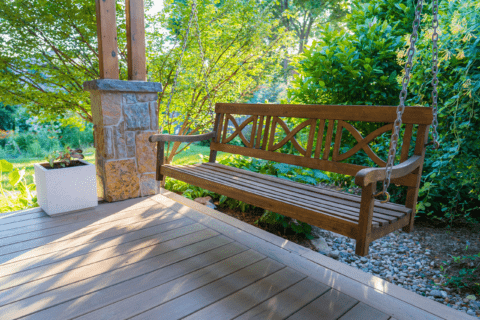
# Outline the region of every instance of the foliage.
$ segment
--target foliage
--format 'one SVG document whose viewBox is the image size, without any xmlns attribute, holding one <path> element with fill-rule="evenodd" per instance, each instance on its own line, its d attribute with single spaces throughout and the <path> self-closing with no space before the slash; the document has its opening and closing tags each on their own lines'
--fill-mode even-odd
<svg viewBox="0 0 480 320">
<path fill-rule="evenodd" d="M 95 1 L 85 0 L 61 0 L 57 1 L 39 0 L 26 1 L 22 0 L 0 0 L 0 74 L 0 100 L 11 105 L 23 105 L 43 120 L 56 120 L 59 115 L 62 121 L 73 121 L 76 115 L 86 121 L 92 121 L 89 92 L 84 91 L 82 85 L 85 80 L 99 79 L 99 72 L 96 26 L 96 14 Z M 120 78 L 127 79 L 125 43 L 126 43 L 124 1 L 117 3 L 117 37 L 119 48 Z M 147 10 L 151 7 L 152 0 L 145 1 Z"/>
<path fill-rule="evenodd" d="M 70 147 L 66 146 L 65 147 L 63 151 L 55 151 L 47 156 L 46 159 L 49 163 L 52 168 L 54 168 L 54 164 L 58 164 L 62 167 L 70 166 L 72 161 L 72 159 L 84 159 L 83 152 L 81 149 L 71 149 Z M 55 160 L 60 160 L 56 163 Z"/>
<path fill-rule="evenodd" d="M 20 210 L 38 206 L 36 196 L 32 195 L 35 190 L 35 183 L 27 184 L 25 168 L 19 169 L 14 169 L 12 164 L 2 159 L 0 162 L 0 177 L 2 177 L 3 173 L 9 173 L 6 186 L 4 189 L 3 183 L 0 183 L 0 212 L 6 212 Z"/>
<path fill-rule="evenodd" d="M 335 23 L 343 18 L 347 11 L 347 3 L 343 0 L 283 0 L 278 1 L 267 1 L 265 6 L 272 6 L 271 10 L 275 18 L 281 21 L 281 25 L 287 30 L 293 30 L 296 41 L 297 52 L 301 53 L 308 42 L 314 30 L 317 25 L 322 25 L 326 23 Z"/>
<path fill-rule="evenodd" d="M 439 45 L 440 49 L 439 84 L 439 129 L 441 149 L 437 151 L 427 151 L 417 209 L 420 216 L 434 217 L 452 222 L 457 217 L 478 219 L 480 210 L 480 147 L 479 97 L 480 81 L 480 21 L 478 11 L 480 4 L 473 0 L 441 1 L 439 13 L 440 27 Z M 293 82 L 293 89 L 289 90 L 289 99 L 296 103 L 391 105 L 397 105 L 402 72 L 414 9 L 413 1 L 395 0 L 373 0 L 354 5 L 352 12 L 346 19 L 346 30 L 338 31 L 326 24 L 321 33 L 323 38 L 306 49 L 296 60 L 298 74 Z M 430 4 L 426 4 L 424 9 L 423 28 L 418 41 L 418 49 L 409 89 L 409 105 L 429 105 L 431 100 L 431 27 Z M 390 137 L 386 136 L 378 142 L 388 146 Z M 359 128 L 367 133 L 370 128 Z"/>
<path fill-rule="evenodd" d="M 4 105 L 4 104 L 0 102 L 0 130 L 6 131 L 9 130 L 14 130 L 15 128 L 15 118 L 16 108 L 8 105 Z M 1 137 L 0 135 L 0 139 L 2 139 Z"/>
<path fill-rule="evenodd" d="M 304 234 L 307 239 L 312 239 L 315 237 L 311 233 L 312 229 L 311 225 L 290 218 L 277 213 L 272 212 L 265 209 L 265 213 L 254 223 L 257 224 L 261 222 L 273 225 L 278 225 L 282 226 L 285 230 L 290 229 L 297 234 Z"/>
<path fill-rule="evenodd" d="M 440 266 L 446 280 L 444 285 L 448 286 L 451 285 L 459 289 L 467 289 L 480 294 L 480 285 L 479 281 L 480 273 L 479 265 L 480 259 L 480 253 L 474 255 L 452 256 L 453 261 L 443 261 L 443 265 Z M 448 269 L 449 273 L 445 273 Z M 468 244 L 467 246 L 466 251 L 468 248 Z"/>
<path fill-rule="evenodd" d="M 266 74 L 277 67 L 283 56 L 282 46 L 287 43 L 288 34 L 284 33 L 274 37 L 274 32 L 279 22 L 272 22 L 270 13 L 264 9 L 254 0 L 241 1 L 229 0 L 221 1 L 205 0 L 198 8 L 198 19 L 201 43 L 205 53 L 206 62 L 203 64 L 197 37 L 198 33 L 195 26 L 191 26 L 186 49 L 179 72 L 176 90 L 167 114 L 167 107 L 176 71 L 176 67 L 181 55 L 182 47 L 191 11 L 190 2 L 166 2 L 163 11 L 149 20 L 152 28 L 152 38 L 149 42 L 147 55 L 150 62 L 149 73 L 152 79 L 163 84 L 164 90 L 159 96 L 160 122 L 165 132 L 180 134 L 197 134 L 211 129 L 213 121 L 213 104 L 218 101 L 227 102 L 240 101 L 252 93 L 266 78 Z M 180 153 L 180 142 L 167 147 L 167 162 L 171 162 L 175 154 Z M 208 83 L 210 97 L 206 96 L 206 83 Z"/>
<path fill-rule="evenodd" d="M 61 149 L 66 145 L 76 148 L 85 148 L 93 145 L 92 124 L 86 123 L 84 127 L 75 127 L 71 126 L 61 127 L 59 122 L 42 123 L 38 123 L 32 118 L 27 121 L 28 132 L 10 132 L 0 135 L 0 154 L 4 154 L 4 158 L 28 157 L 39 158 L 43 158 L 48 154 Z"/>
<path fill-rule="evenodd" d="M 305 49 L 303 54 L 299 55 L 295 61 L 295 65 L 299 74 L 294 76 L 293 87 L 289 92 L 289 97 L 292 101 L 310 104 L 346 104 L 369 105 L 394 105 L 398 102 L 399 86 L 396 77 L 400 72 L 401 68 L 396 61 L 396 51 L 402 47 L 404 42 L 401 37 L 393 34 L 396 26 L 385 21 L 371 19 L 360 21 L 350 21 L 352 29 L 338 31 L 327 24 L 322 30 L 323 37 Z"/>
<path fill-rule="evenodd" d="M 441 147 L 438 151 L 428 150 L 424 168 L 424 182 L 419 194 L 420 200 L 418 207 L 421 216 L 443 219 L 452 222 L 459 217 L 469 220 L 480 220 L 480 74 L 480 3 L 469 0 L 445 1 L 440 3 L 439 68 L 439 130 Z M 420 38 L 417 66 L 412 73 L 411 92 L 427 92 L 416 96 L 412 96 L 412 104 L 429 104 L 431 99 L 430 90 L 425 90 L 431 83 L 430 64 L 431 55 L 430 50 L 432 29 L 428 29 Z"/>
</svg>

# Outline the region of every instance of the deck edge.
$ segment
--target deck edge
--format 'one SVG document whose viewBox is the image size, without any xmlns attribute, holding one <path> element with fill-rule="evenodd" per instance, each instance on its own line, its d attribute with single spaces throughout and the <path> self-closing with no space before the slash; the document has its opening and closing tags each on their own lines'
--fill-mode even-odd
<svg viewBox="0 0 480 320">
<path fill-rule="evenodd" d="M 213 209 L 209 208 L 175 193 L 162 189 L 161 194 L 152 197 L 153 200 L 160 202 L 162 198 L 167 198 L 180 204 L 180 206 L 173 204 L 177 209 L 173 210 L 181 210 L 181 206 L 184 205 L 221 222 L 236 228 L 266 242 L 267 244 L 275 246 L 287 253 L 291 253 L 296 255 L 295 259 L 300 259 L 299 262 L 310 263 L 317 265 L 357 283 L 372 289 L 377 293 L 386 295 L 390 298 L 405 303 L 425 312 L 442 319 L 476 319 L 464 313 L 456 310 L 388 282 L 378 277 L 374 276 L 330 258 L 258 228 Z M 301 272 L 307 272 L 307 275 L 321 281 L 316 274 L 309 272 L 304 268 L 301 268 Z M 273 258 L 278 257 L 275 253 L 269 254 L 256 247 L 259 252 Z M 400 314 L 392 314 L 384 310 L 380 310 L 399 319 L 404 319 Z M 300 269 L 298 265 L 290 265 L 284 261 L 280 261 L 290 267 Z M 240 238 L 235 241 L 242 242 Z M 210 228 L 213 226 L 206 224 Z M 339 289 L 332 286 L 335 289 Z"/>
</svg>

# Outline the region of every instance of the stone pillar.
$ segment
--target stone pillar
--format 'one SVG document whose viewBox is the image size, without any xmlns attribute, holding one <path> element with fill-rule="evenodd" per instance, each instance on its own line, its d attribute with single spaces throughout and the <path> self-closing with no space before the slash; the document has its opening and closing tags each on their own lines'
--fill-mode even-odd
<svg viewBox="0 0 480 320">
<path fill-rule="evenodd" d="M 156 152 L 156 144 L 148 141 L 150 135 L 158 133 L 158 108 L 157 104 L 158 92 L 162 91 L 161 83 L 138 81 L 126 81 L 107 79 L 84 82 L 84 89 L 91 93 L 91 104 L 94 126 L 94 137 L 96 152 L 96 162 L 98 195 L 106 201 L 111 202 L 155 194 L 159 192 L 159 186 L 155 178 Z"/>
</svg>

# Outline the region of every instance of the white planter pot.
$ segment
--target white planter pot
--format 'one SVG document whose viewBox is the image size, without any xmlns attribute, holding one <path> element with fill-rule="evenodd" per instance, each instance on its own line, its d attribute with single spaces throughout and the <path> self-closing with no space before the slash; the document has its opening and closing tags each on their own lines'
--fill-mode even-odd
<svg viewBox="0 0 480 320">
<path fill-rule="evenodd" d="M 87 165 L 54 169 L 50 169 L 48 164 L 34 163 L 36 187 L 38 203 L 48 215 L 54 216 L 97 206 L 98 202 L 95 165 L 89 163 L 83 160 L 79 160 Z"/>
</svg>

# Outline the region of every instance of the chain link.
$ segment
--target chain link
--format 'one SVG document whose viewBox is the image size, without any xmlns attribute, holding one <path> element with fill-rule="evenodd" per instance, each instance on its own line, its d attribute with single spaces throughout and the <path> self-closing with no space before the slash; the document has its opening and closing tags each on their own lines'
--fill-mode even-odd
<svg viewBox="0 0 480 320">
<path fill-rule="evenodd" d="M 419 0 L 415 9 L 415 17 L 412 25 L 413 29 L 410 39 L 410 45 L 407 54 L 407 61 L 404 69 L 405 73 L 402 80 L 402 89 L 399 96 L 400 101 L 396 111 L 397 117 L 393 125 L 393 129 L 386 167 L 386 175 L 383 184 L 383 190 L 376 194 L 375 197 L 379 196 L 383 194 L 386 198 L 382 203 L 388 202 L 390 196 L 387 190 L 390 184 L 391 176 L 395 160 L 400 129 L 402 124 L 402 116 L 405 110 L 405 103 L 407 96 L 407 89 L 410 79 L 410 73 L 413 66 L 413 60 L 416 50 L 415 45 L 418 38 L 418 31 L 420 26 L 422 9 L 423 9 L 423 0 Z"/>
<path fill-rule="evenodd" d="M 432 111 L 433 115 L 432 128 L 433 144 L 435 149 L 439 149 L 438 134 L 437 130 L 438 124 L 437 114 L 438 104 L 437 102 L 438 98 L 438 91 L 437 93 L 438 82 L 439 82 L 437 77 L 438 71 L 438 34 L 437 29 L 439 25 L 438 18 L 438 0 L 432 0 L 432 13 L 433 17 L 432 24 L 433 29 L 432 40 L 432 76 L 433 74 L 432 83 Z"/>
<path fill-rule="evenodd" d="M 174 79 L 172 86 L 171 93 L 167 104 L 166 111 L 164 114 L 160 133 L 163 133 L 164 126 L 166 119 L 167 115 L 169 118 L 170 114 L 170 107 L 173 96 L 175 92 L 175 89 L 177 84 L 177 80 L 182 64 L 183 57 L 186 50 L 188 39 L 193 18 L 195 12 L 194 10 L 194 6 L 196 6 L 195 1 L 192 5 L 192 8 L 187 28 L 183 43 L 182 48 L 181 54 L 176 66 L 176 71 Z"/>
</svg>

